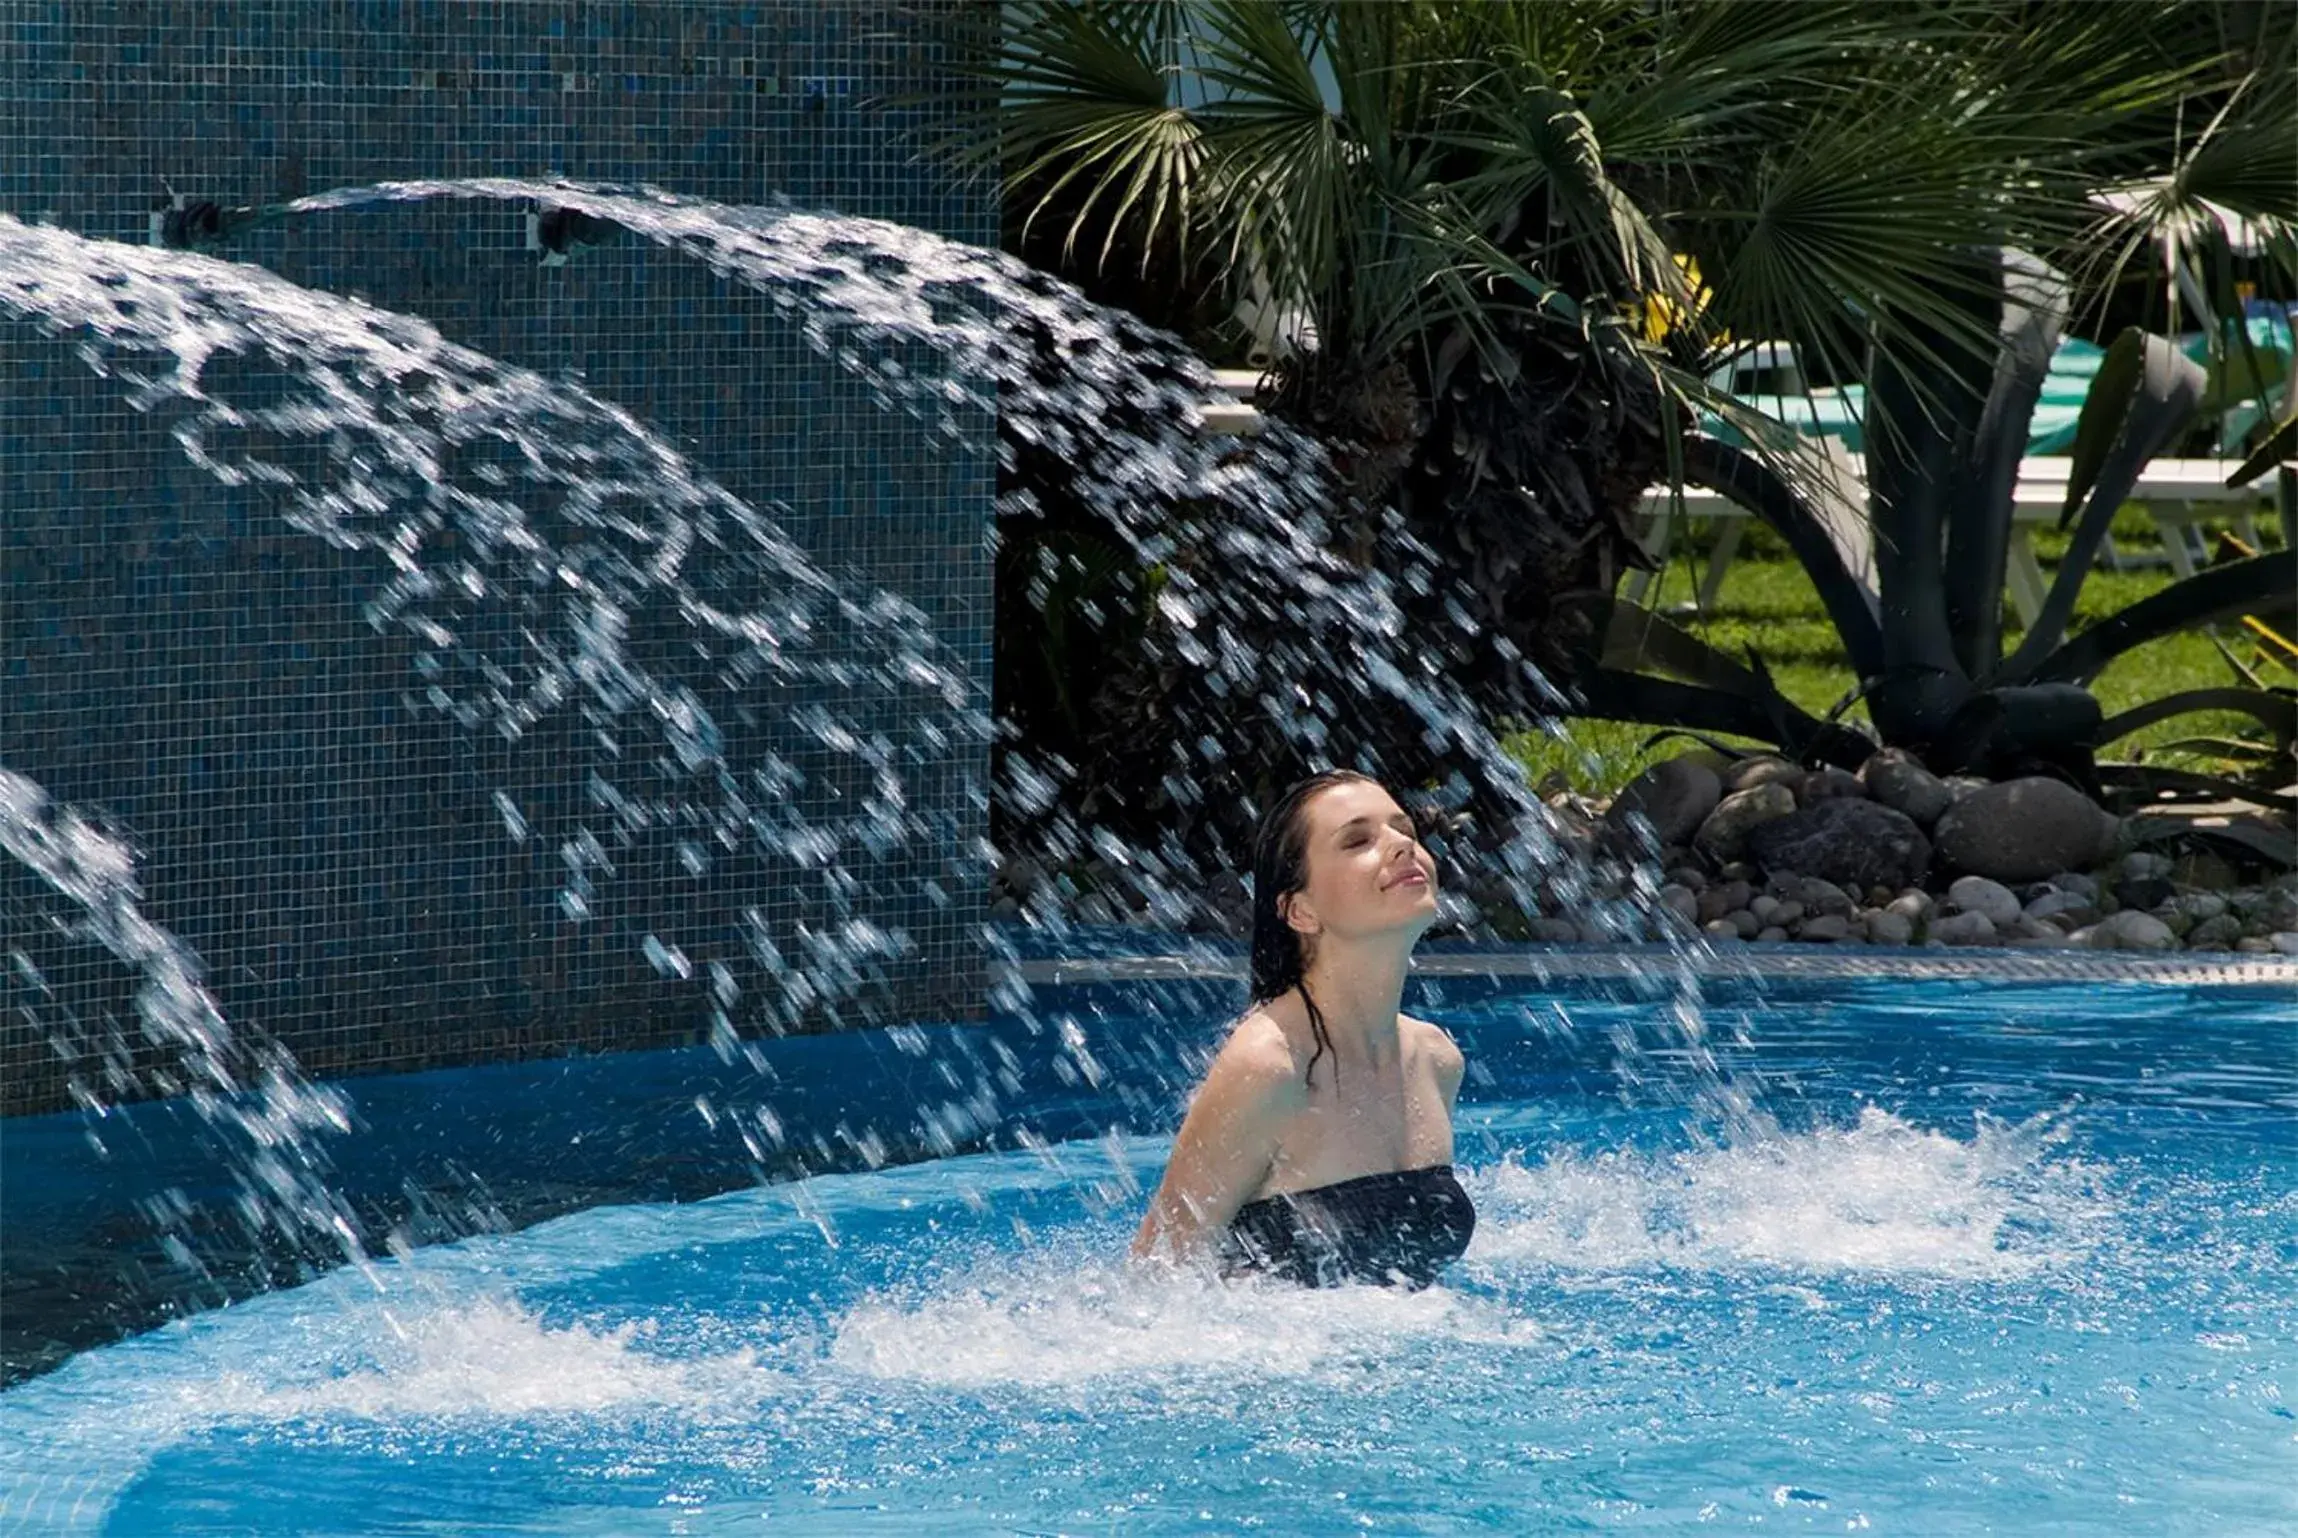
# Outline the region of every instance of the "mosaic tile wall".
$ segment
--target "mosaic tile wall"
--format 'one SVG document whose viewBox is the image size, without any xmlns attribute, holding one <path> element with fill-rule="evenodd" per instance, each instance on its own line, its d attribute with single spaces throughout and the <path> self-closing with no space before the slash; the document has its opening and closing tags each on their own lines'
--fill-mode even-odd
<svg viewBox="0 0 2298 1538">
<path fill-rule="evenodd" d="M 760 906 L 785 944 L 810 912 L 800 898 L 729 860 L 700 885 L 653 859 L 630 861 L 589 924 L 560 917 L 558 849 L 508 838 L 492 794 L 504 788 L 530 808 L 578 796 L 579 723 L 561 719 L 514 748 L 410 707 L 415 648 L 362 618 L 381 581 L 371 563 L 291 531 L 255 491 L 222 489 L 60 339 L 0 322 L 0 762 L 113 823 L 141 850 L 146 912 L 199 951 L 226 1016 L 271 1034 L 318 1076 L 695 1040 L 706 1018 L 698 991 L 643 958 L 643 914 L 671 903 Z M 773 195 L 987 241 L 996 233 L 991 195 L 920 162 L 918 148 L 946 118 L 967 11 L 922 3 L 578 3 L 574 0 L 0 0 L 0 212 L 93 236 L 144 243 L 158 192 L 252 206 L 334 187 L 427 176 L 577 176 L 757 204 Z M 659 431 L 731 491 L 780 514 L 817 563 L 914 601 L 987 687 L 992 463 L 870 403 L 762 298 L 628 235 L 548 269 L 528 250 L 521 210 L 466 202 L 330 214 L 242 232 L 216 253 L 431 321 L 451 339 L 551 377 L 570 372 Z M 980 905 L 953 872 L 984 764 L 964 754 L 909 787 L 962 836 L 868 871 L 885 921 L 919 943 L 878 1002 L 909 1013 L 949 1014 L 978 1000 L 981 974 L 966 937 Z M 49 1040 L 57 1018 L 126 1020 L 121 967 L 42 930 L 55 905 L 17 869 L 0 870 L 0 918 L 55 991 L 37 997 L 13 974 L 0 1031 L 0 1111 L 52 1110 L 99 1064 L 60 1059 Z M 817 795 L 849 793 L 828 761 L 788 746 Z M 928 902 L 928 877 L 957 899 Z"/>
</svg>

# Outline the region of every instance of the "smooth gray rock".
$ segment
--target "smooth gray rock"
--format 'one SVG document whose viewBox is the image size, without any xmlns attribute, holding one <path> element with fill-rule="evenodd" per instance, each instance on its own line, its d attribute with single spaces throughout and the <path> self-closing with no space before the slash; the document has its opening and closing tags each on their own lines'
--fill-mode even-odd
<svg viewBox="0 0 2298 1538">
<path fill-rule="evenodd" d="M 1724 796 L 1718 773 L 1706 763 L 1687 756 L 1652 764 L 1620 793 L 1605 814 L 1605 821 L 1616 827 L 1626 827 L 1631 816 L 1639 813 L 1648 820 L 1661 843 L 1680 845 L 1688 842 Z"/>
<path fill-rule="evenodd" d="M 1875 945 L 1905 946 L 1912 943 L 1916 924 L 1909 915 L 1887 909 L 1871 912 L 1865 916 L 1865 928 L 1868 940 Z"/>
<path fill-rule="evenodd" d="M 2087 943 L 2091 948 L 2151 951 L 2169 951 L 2177 948 L 2177 939 L 2168 926 L 2150 914 L 2134 910 L 2124 910 L 2108 917 L 2089 929 Z"/>
<path fill-rule="evenodd" d="M 1809 772 L 1799 792 L 1799 801 L 1807 806 L 1826 799 L 1868 799 L 1867 785 L 1854 772 L 1831 766 Z"/>
<path fill-rule="evenodd" d="M 1747 850 L 1770 871 L 1816 877 L 1839 887 L 1902 886 L 1920 883 L 1929 868 L 1933 849 L 1914 820 L 1905 814 L 1872 800 L 1836 798 L 1824 800 L 1753 828 L 1747 838 Z"/>
<path fill-rule="evenodd" d="M 1887 911 L 1900 914 L 1912 922 L 1923 919 L 1931 913 L 1936 905 L 1929 894 L 1919 889 L 1912 889 L 1902 893 L 1885 905 Z"/>
<path fill-rule="evenodd" d="M 2241 921 L 2230 913 L 2200 920 L 2185 937 L 2186 943 L 2190 948 L 2203 948 L 2220 949 L 2230 946 L 2241 937 Z"/>
<path fill-rule="evenodd" d="M 1850 921 L 1841 914 L 1819 914 L 1806 919 L 1797 927 L 1796 934 L 1804 941 L 1816 943 L 1835 943 L 1847 939 L 1850 934 Z"/>
<path fill-rule="evenodd" d="M 1727 795 L 1764 785 L 1775 784 L 1784 786 L 1792 794 L 1800 791 L 1809 775 L 1807 771 L 1784 758 L 1767 755 L 1740 760 L 1728 767 L 1722 775 L 1722 786 Z"/>
<path fill-rule="evenodd" d="M 1742 879 L 1711 884 L 1699 894 L 1699 914 L 1703 923 L 1722 918 L 1733 911 L 1747 907 L 1753 895 L 1750 884 Z"/>
<path fill-rule="evenodd" d="M 1741 908 L 1726 916 L 1725 922 L 1731 925 L 1738 937 L 1744 940 L 1752 940 L 1764 926 L 1755 917 L 1749 910 Z"/>
<path fill-rule="evenodd" d="M 1696 924 L 1698 920 L 1698 897 L 1689 889 L 1679 885 L 1671 884 L 1661 888 L 1657 901 L 1661 908 L 1673 913 L 1687 924 Z"/>
<path fill-rule="evenodd" d="M 1983 876 L 1963 876 L 1951 883 L 1947 896 L 1949 902 L 1956 910 L 1983 913 L 1999 929 L 2011 924 L 2022 914 L 2022 907 L 2016 895 L 2000 883 Z"/>
<path fill-rule="evenodd" d="M 1783 943 L 1789 939 L 1789 930 L 1778 926 L 1771 926 L 1761 929 L 1753 938 L 1757 944 L 1768 944 Z"/>
<path fill-rule="evenodd" d="M 1802 903 L 1807 912 L 1815 914 L 1834 914 L 1848 916 L 1854 913 L 1858 906 L 1851 894 L 1835 883 L 1818 876 L 1799 876 L 1793 877 L 1781 896 Z"/>
<path fill-rule="evenodd" d="M 2298 932 L 2290 931 L 2279 931 L 2267 937 L 2269 943 L 2277 954 L 2292 956 L 2298 956 Z"/>
<path fill-rule="evenodd" d="M 2057 890 L 2079 896 L 2093 902 L 2097 900 L 2101 890 L 2098 880 L 2092 876 L 2078 872 L 2061 872 L 2048 878 L 2049 885 Z"/>
<path fill-rule="evenodd" d="M 2169 877 L 2174 867 L 2175 861 L 2168 855 L 2142 850 L 2137 850 L 2125 855 L 2120 863 L 2118 873 L 2122 878 L 2130 880 L 2144 880 Z"/>
<path fill-rule="evenodd" d="M 1955 803 L 1940 818 L 1933 831 L 1936 855 L 1946 867 L 2004 882 L 2028 881 L 2093 863 L 2112 851 L 2118 821 L 2077 790 L 2053 778 L 2029 777 L 1979 788 Z"/>
<path fill-rule="evenodd" d="M 2100 914 L 2095 902 L 2079 894 L 2055 889 L 2043 894 L 2027 904 L 2024 910 L 2027 916 L 2044 920 L 2054 920 L 2067 927 L 2077 927 L 2095 923 Z"/>
<path fill-rule="evenodd" d="M 1768 783 L 1725 796 L 1700 826 L 1693 842 L 1701 851 L 1719 862 L 1737 861 L 1747 851 L 1750 834 L 1760 825 L 1793 815 L 1797 810 L 1793 794 L 1783 785 Z"/>
<path fill-rule="evenodd" d="M 2218 918 L 2228 913 L 2229 905 L 2223 895 L 2209 891 L 2183 893 L 2174 899 L 2174 905 L 2182 914 L 2198 923 Z"/>
<path fill-rule="evenodd" d="M 1928 932 L 1931 939 L 1950 945 L 1983 945 L 1996 943 L 1998 936 L 1996 926 L 1981 912 L 1960 912 L 1936 917 L 1931 921 Z"/>
<path fill-rule="evenodd" d="M 1948 809 L 1952 798 L 1944 782 L 1903 749 L 1886 748 L 1871 756 L 1858 772 L 1869 798 L 1911 817 L 1918 825 L 1927 827 Z"/>
</svg>

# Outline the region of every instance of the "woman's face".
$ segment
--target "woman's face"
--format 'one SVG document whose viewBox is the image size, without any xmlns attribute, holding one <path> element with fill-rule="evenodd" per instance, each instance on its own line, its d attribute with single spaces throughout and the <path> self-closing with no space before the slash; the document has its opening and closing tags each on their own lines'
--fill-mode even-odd
<svg viewBox="0 0 2298 1538">
<path fill-rule="evenodd" d="M 1301 934 L 1355 937 L 1407 931 L 1416 939 L 1437 917 L 1437 878 L 1433 859 L 1419 841 L 1411 818 L 1380 785 L 1352 780 L 1320 791 L 1304 807 L 1306 880 L 1287 906 L 1286 918 Z"/>
</svg>

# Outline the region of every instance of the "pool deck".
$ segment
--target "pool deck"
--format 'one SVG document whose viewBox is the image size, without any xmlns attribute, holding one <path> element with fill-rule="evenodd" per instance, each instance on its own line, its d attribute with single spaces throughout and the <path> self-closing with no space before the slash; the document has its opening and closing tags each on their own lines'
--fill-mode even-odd
<svg viewBox="0 0 2298 1538">
<path fill-rule="evenodd" d="M 1557 982 L 1634 977 L 1680 965 L 1698 975 L 1749 979 L 1850 980 L 1877 978 L 2041 982 L 2136 982 L 2188 986 L 2287 986 L 2298 1005 L 2298 958 L 2232 953 L 2148 953 L 2017 949 L 1851 949 L 1785 946 L 1612 947 L 1523 945 L 1504 948 L 1434 952 L 1414 958 L 1414 974 L 1431 977 L 1515 977 Z M 1245 977 L 1244 955 L 1207 945 L 1185 954 L 1030 959 L 1017 964 L 1018 979 L 1032 986 Z"/>
</svg>

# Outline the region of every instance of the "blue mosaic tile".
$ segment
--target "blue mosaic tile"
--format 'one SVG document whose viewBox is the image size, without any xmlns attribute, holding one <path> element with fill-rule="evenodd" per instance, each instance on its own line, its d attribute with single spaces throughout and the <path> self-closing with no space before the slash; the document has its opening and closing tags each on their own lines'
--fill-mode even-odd
<svg viewBox="0 0 2298 1538">
<path fill-rule="evenodd" d="M 280 1040 L 317 1075 L 693 1041 L 702 1023 L 695 989 L 659 977 L 622 916 L 571 926 L 556 913 L 556 851 L 501 839 L 493 791 L 555 797 L 547 739 L 516 754 L 407 707 L 413 647 L 364 620 L 375 572 L 284 526 L 256 492 L 223 490 L 75 357 L 70 342 L 16 326 L 0 336 L 0 762 L 111 821 L 140 850 L 147 911 L 200 953 L 227 1018 Z M 962 5 L 481 0 L 449 5 L 262 0 L 107 5 L 0 0 L 0 212 L 108 239 L 144 243 L 161 186 L 236 207 L 399 177 L 503 175 L 646 183 L 733 203 L 791 198 L 981 241 L 996 238 L 991 196 L 920 161 L 967 19 Z M 587 250 L 558 270 L 536 264 L 515 210 L 470 202 L 340 213 L 245 231 L 219 254 L 432 321 L 451 339 L 546 375 L 578 374 L 750 502 L 786 504 L 788 530 L 821 565 L 912 599 L 987 688 L 992 463 L 874 405 L 759 296 L 635 239 Z M 16 870 L 0 874 L 0 943 L 35 953 L 54 995 L 0 1000 L 0 1112 L 53 1110 L 94 1065 L 59 1057 L 46 1026 L 60 1010 L 115 1023 L 138 1054 L 119 967 L 41 929 L 45 898 Z M 947 874 L 957 851 L 936 849 L 879 872 L 888 921 L 921 947 L 892 977 L 886 1008 L 948 1014 L 979 997 L 973 902 L 927 903 L 923 879 Z M 985 764 L 963 760 L 923 775 L 912 796 L 963 825 Z M 807 914 L 729 861 L 710 899 L 755 901 L 787 933 Z M 797 80 L 852 79 L 853 93 L 808 106 Z M 630 911 L 675 896 L 644 873 L 626 883 Z"/>
</svg>

